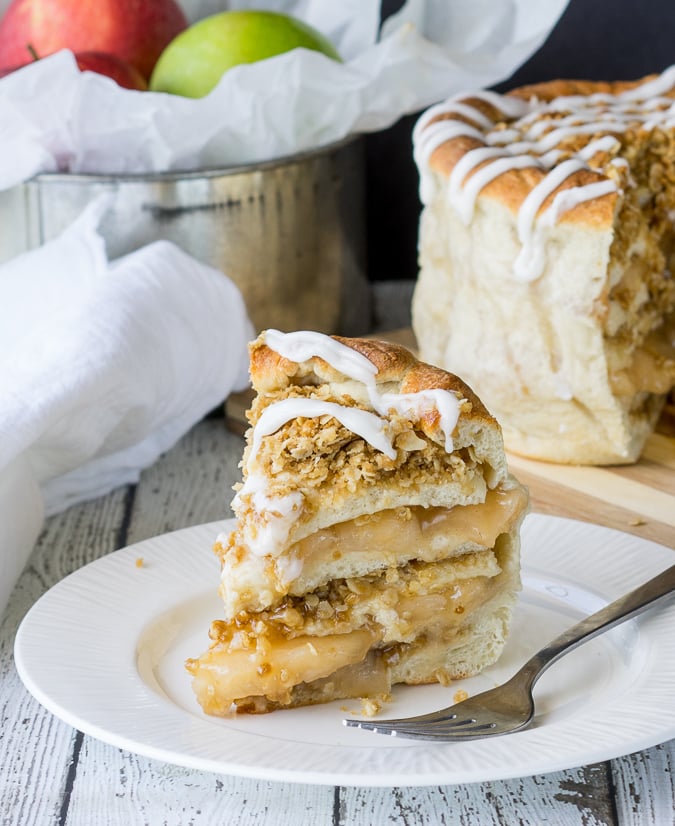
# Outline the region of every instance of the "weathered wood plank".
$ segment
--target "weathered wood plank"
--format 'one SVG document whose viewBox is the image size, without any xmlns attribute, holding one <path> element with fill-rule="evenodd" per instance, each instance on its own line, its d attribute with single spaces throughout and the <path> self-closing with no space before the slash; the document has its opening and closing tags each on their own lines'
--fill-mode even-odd
<svg viewBox="0 0 675 826">
<path fill-rule="evenodd" d="M 52 585 L 76 569 L 116 548 L 123 519 L 127 490 L 121 490 L 96 502 L 75 507 L 48 520 L 29 562 L 10 599 L 0 630 L 0 762 L 3 768 L 0 802 L 0 823 L 21 826 L 41 826 L 58 822 L 73 757 L 76 733 L 41 707 L 24 688 L 14 667 L 13 644 L 17 628 L 31 605 Z"/>
<path fill-rule="evenodd" d="M 616 790 L 616 804 L 620 826 L 675 826 L 675 740 L 654 748 L 612 761 L 613 780 Z"/>
<path fill-rule="evenodd" d="M 317 826 L 331 826 L 333 819 L 333 788 L 326 787 L 277 783 L 230 777 L 168 765 L 101 744 L 90 738 L 85 739 L 68 815 L 67 826 L 167 826 L 226 824 L 230 826 L 253 826 L 257 824 L 289 824 L 311 823 Z"/>
<path fill-rule="evenodd" d="M 68 812 L 67 826 L 127 826 L 131 824 L 162 824 L 180 826 L 189 823 L 226 823 L 231 826 L 249 824 L 298 822 L 298 814 L 319 826 L 332 823 L 333 791 L 331 787 L 299 786 L 220 776 L 168 765 L 117 749 L 85 736 Z M 136 489 L 128 529 L 128 544 L 169 531 L 230 516 L 229 504 L 233 495 L 232 486 L 240 474 L 238 466 L 243 448 L 242 439 L 226 430 L 222 418 L 202 422 L 151 468 L 144 472 Z"/>
<path fill-rule="evenodd" d="M 243 439 L 227 430 L 221 418 L 204 420 L 182 439 L 176 447 L 160 458 L 158 462 L 144 472 L 136 490 L 128 532 L 128 544 L 173 530 L 231 517 L 230 503 L 234 494 L 232 487 L 241 477 L 239 466 L 244 446 Z"/>
<path fill-rule="evenodd" d="M 614 826 L 613 805 L 605 763 L 583 768 L 521 779 L 475 784 L 399 789 L 341 789 L 339 795 L 339 826 L 358 823 L 380 826 L 393 823 L 415 826 L 426 824 L 437 826 L 505 826 L 539 826 L 546 823 L 568 826 Z"/>
</svg>

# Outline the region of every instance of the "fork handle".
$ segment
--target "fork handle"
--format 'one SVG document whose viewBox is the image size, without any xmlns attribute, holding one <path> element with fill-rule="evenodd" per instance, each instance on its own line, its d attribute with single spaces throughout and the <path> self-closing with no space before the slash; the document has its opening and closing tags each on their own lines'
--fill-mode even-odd
<svg viewBox="0 0 675 826">
<path fill-rule="evenodd" d="M 587 641 L 621 623 L 638 615 L 669 597 L 675 589 L 675 564 L 642 585 L 599 610 L 568 629 L 533 656 L 517 673 L 513 679 L 525 680 L 531 688 L 540 675 L 551 665 L 565 654 Z"/>
</svg>

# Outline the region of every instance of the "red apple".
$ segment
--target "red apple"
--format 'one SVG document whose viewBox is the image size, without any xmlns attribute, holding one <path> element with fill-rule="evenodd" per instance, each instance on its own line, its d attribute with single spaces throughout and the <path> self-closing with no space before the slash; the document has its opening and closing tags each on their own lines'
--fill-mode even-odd
<svg viewBox="0 0 675 826">
<path fill-rule="evenodd" d="M 91 71 L 111 78 L 124 88 L 142 91 L 147 90 L 148 86 L 147 82 L 141 73 L 132 65 L 113 55 L 102 52 L 90 51 L 75 54 L 75 58 L 80 71 Z"/>
<path fill-rule="evenodd" d="M 11 74 L 16 71 L 20 68 L 24 68 L 22 67 L 2 67 L 4 68 L 0 68 L 0 79 L 6 76 Z"/>
<path fill-rule="evenodd" d="M 95 51 L 113 55 L 135 67 L 147 81 L 161 52 L 175 36 L 187 27 L 187 20 L 176 0 L 12 0 L 0 22 L 0 66 L 22 66 L 32 60 L 26 46 L 30 43 L 41 57 L 66 48 L 78 53 Z"/>
<path fill-rule="evenodd" d="M 143 91 L 147 90 L 148 85 L 145 79 L 135 67 L 112 55 L 101 52 L 89 51 L 79 53 L 74 55 L 78 68 L 82 71 L 91 71 L 111 78 L 122 87 L 129 89 Z M 0 67 L 0 78 L 4 77 L 26 66 Z M 34 50 L 30 49 L 33 62 L 40 59 Z"/>
</svg>

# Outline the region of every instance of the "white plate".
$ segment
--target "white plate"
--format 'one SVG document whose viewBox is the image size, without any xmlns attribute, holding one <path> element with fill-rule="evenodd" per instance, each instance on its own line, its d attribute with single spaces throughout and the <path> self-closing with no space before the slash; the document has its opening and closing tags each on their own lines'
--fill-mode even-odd
<svg viewBox="0 0 675 826">
<path fill-rule="evenodd" d="M 15 662 L 26 687 L 47 709 L 67 723 L 110 744 L 171 763 L 214 772 L 283 781 L 362 786 L 406 786 L 474 782 L 551 772 L 616 757 L 658 744 L 675 736 L 675 706 L 671 700 L 675 676 L 675 602 L 658 608 L 583 645 L 552 666 L 537 683 L 535 725 L 521 733 L 458 744 L 422 744 L 344 727 L 341 719 L 361 712 L 358 700 L 223 720 L 204 716 L 194 697 L 182 661 L 206 649 L 208 623 L 219 615 L 217 560 L 209 548 L 224 523 L 213 523 L 160 536 L 117 551 L 73 573 L 46 593 L 27 614 L 16 637 Z M 509 641 L 498 664 L 480 676 L 449 686 L 402 687 L 383 716 L 405 716 L 448 705 L 459 687 L 472 694 L 504 681 L 533 653 L 568 626 L 672 565 L 673 551 L 618 531 L 558 518 L 530 514 L 523 527 L 523 589 Z"/>
</svg>

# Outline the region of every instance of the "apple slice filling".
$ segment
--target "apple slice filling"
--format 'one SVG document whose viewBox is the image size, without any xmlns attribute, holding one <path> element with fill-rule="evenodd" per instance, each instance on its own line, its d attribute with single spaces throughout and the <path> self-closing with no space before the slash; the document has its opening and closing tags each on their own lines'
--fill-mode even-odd
<svg viewBox="0 0 675 826">
<path fill-rule="evenodd" d="M 291 552 L 302 555 L 302 573 L 286 594 L 264 611 L 242 611 L 231 620 L 214 620 L 210 628 L 211 646 L 202 656 L 186 662 L 197 698 L 207 713 L 222 716 L 238 711 L 267 711 L 303 696 L 303 702 L 322 702 L 322 696 L 369 697 L 387 694 L 391 685 L 388 663 L 406 648 L 430 641 L 449 643 L 498 590 L 501 570 L 499 555 L 500 536 L 510 533 L 524 506 L 522 488 L 503 487 L 489 492 L 483 504 L 441 508 L 406 507 L 383 511 L 326 528 L 296 544 Z M 323 571 L 349 570 L 352 574 L 305 587 L 320 576 L 323 560 Z"/>
<path fill-rule="evenodd" d="M 280 581 L 285 570 L 301 569 L 299 575 L 283 589 L 292 594 L 300 595 L 316 588 L 325 581 L 327 572 L 332 578 L 342 576 L 347 571 L 356 575 L 417 559 L 430 562 L 445 558 L 464 546 L 475 548 L 493 548 L 498 534 L 508 532 L 525 507 L 527 494 L 522 487 L 501 486 L 488 491 L 484 503 L 449 508 L 410 506 L 384 510 L 322 529 L 298 542 L 276 560 Z"/>
<path fill-rule="evenodd" d="M 342 696 L 372 696 L 389 692 L 386 662 L 402 645 L 410 645 L 422 637 L 451 641 L 461 626 L 492 596 L 500 569 L 492 550 L 469 554 L 458 562 L 412 565 L 395 572 L 398 576 L 363 577 L 354 582 L 334 582 L 326 590 L 343 597 L 343 601 L 328 602 L 329 592 L 307 595 L 305 617 L 301 599 L 291 599 L 273 614 L 245 615 L 233 622 L 215 621 L 211 627 L 212 647 L 199 658 L 188 661 L 187 666 L 194 678 L 194 689 L 205 711 L 210 714 L 223 715 L 232 712 L 232 704 L 251 712 L 251 697 L 261 696 L 271 703 L 286 704 L 296 686 L 329 678 L 343 682 Z M 463 574 L 480 569 L 484 574 L 463 578 Z"/>
<path fill-rule="evenodd" d="M 521 506 L 519 490 L 492 492 L 484 504 L 446 509 L 405 508 L 412 513 L 402 524 L 412 524 L 411 531 L 401 534 L 391 529 L 400 522 L 397 511 L 385 511 L 367 519 L 365 544 L 390 563 L 373 571 L 364 575 L 336 578 L 300 595 L 288 594 L 269 610 L 254 612 L 241 611 L 233 620 L 215 620 L 210 628 L 211 646 L 200 658 L 188 660 L 187 667 L 193 676 L 195 692 L 206 713 L 224 716 L 236 710 L 261 711 L 287 704 L 307 687 L 310 701 L 320 702 L 323 688 L 330 695 L 339 683 L 340 697 L 376 696 L 388 693 L 390 685 L 387 662 L 405 647 L 430 639 L 450 642 L 497 590 L 501 568 L 494 547 L 500 535 L 509 532 Z M 352 550 L 359 534 L 359 519 L 321 532 L 341 554 L 364 553 L 363 547 Z M 399 565 L 376 543 L 385 539 L 400 548 L 416 538 L 418 558 Z M 438 553 L 433 538 L 443 536 L 445 545 L 474 547 L 481 542 L 489 546 L 436 561 L 424 561 Z M 325 538 L 308 544 L 312 555 L 325 548 Z"/>
</svg>

